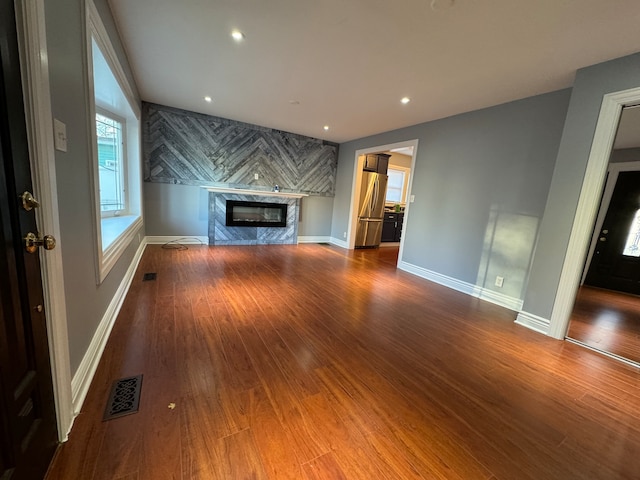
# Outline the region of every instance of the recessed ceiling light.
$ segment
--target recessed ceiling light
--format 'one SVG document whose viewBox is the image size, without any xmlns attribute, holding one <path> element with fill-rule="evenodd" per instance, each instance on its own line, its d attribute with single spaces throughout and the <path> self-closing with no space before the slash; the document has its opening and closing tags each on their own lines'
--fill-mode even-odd
<svg viewBox="0 0 640 480">
<path fill-rule="evenodd" d="M 234 40 L 239 41 L 243 40 L 245 37 L 243 33 L 238 30 L 233 30 L 235 31 L 232 31 L 231 35 Z"/>
<path fill-rule="evenodd" d="M 330 130 L 329 129 L 329 126 L 327 125 L 326 125 L 322 128 L 326 131 Z"/>
<path fill-rule="evenodd" d="M 453 6 L 454 2 L 454 0 L 432 0 L 430 5 L 432 10 L 436 11 L 443 10 L 447 9 Z"/>
<path fill-rule="evenodd" d="M 401 103 L 406 104 L 408 104 L 410 102 L 410 98 L 408 97 L 404 97 L 401 99 Z"/>
<path fill-rule="evenodd" d="M 208 96 L 205 96 L 204 99 L 205 101 L 210 103 L 211 101 L 212 103 L 212 97 Z"/>
</svg>

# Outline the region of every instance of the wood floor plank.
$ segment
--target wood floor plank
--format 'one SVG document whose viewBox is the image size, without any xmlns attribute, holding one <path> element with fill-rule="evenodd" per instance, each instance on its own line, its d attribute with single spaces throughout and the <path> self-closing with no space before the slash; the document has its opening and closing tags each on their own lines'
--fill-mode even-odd
<svg viewBox="0 0 640 480">
<path fill-rule="evenodd" d="M 111 420 L 108 422 L 100 451 L 96 461 L 94 473 L 91 478 L 95 480 L 106 480 L 123 476 L 134 474 L 139 470 L 142 441 L 143 415 L 130 415 Z"/>
<path fill-rule="evenodd" d="M 180 425 L 180 412 L 175 410 L 183 408 L 180 401 L 177 381 L 168 382 L 166 377 L 161 379 L 149 377 L 144 379 L 144 386 L 145 394 L 140 407 L 144 414 L 144 421 L 139 467 L 138 471 L 141 478 L 150 478 L 182 479 L 181 453 L 182 447 Z M 177 402 L 174 408 L 169 407 Z"/>
<path fill-rule="evenodd" d="M 273 408 L 267 395 L 262 387 L 258 387 L 250 391 L 250 430 L 261 458 L 266 472 L 269 478 L 299 480 L 302 476 L 302 468 L 298 456 L 294 454 L 296 450 L 295 439 L 279 420 Z"/>
<path fill-rule="evenodd" d="M 572 312 L 567 336 L 599 350 L 617 355 L 640 364 L 640 300 L 639 296 L 582 285 L 578 292 Z"/>
<path fill-rule="evenodd" d="M 514 324 L 515 313 L 395 269 L 396 248 L 350 251 L 326 245 L 231 247 L 189 246 L 186 250 L 147 246 L 68 441 L 59 448 L 46 479 L 97 479 L 309 479 L 566 480 L 635 480 L 640 469 L 640 371 L 571 343 L 554 340 Z M 106 398 L 115 378 L 144 374 L 140 412 L 120 419 L 102 422 Z M 157 272 L 156 281 L 142 281 L 144 272 Z"/>
<path fill-rule="evenodd" d="M 329 452 L 304 464 L 304 473 L 307 480 L 346 480 L 349 478 L 342 470 L 340 466 L 337 462 L 333 453 Z"/>
<path fill-rule="evenodd" d="M 293 446 L 297 456 L 304 462 L 317 457 L 327 452 L 328 448 L 320 441 L 314 427 L 309 418 L 305 417 L 301 411 L 301 407 L 295 393 L 290 389 L 289 384 L 283 374 L 278 368 L 269 351 L 256 330 L 243 329 L 242 333 L 243 339 L 260 375 L 261 383 L 280 422 L 294 439 Z"/>
<path fill-rule="evenodd" d="M 259 480 L 268 478 L 263 466 L 258 449 L 249 429 L 247 429 L 221 439 L 217 442 L 220 446 L 216 451 L 216 462 L 214 469 L 219 478 L 228 479 L 246 479 Z"/>
</svg>

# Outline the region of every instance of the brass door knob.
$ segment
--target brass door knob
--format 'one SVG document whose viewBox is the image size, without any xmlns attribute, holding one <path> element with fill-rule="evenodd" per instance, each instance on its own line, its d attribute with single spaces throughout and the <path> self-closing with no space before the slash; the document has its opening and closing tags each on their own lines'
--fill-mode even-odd
<svg viewBox="0 0 640 480">
<path fill-rule="evenodd" d="M 35 199 L 31 193 L 27 191 L 26 191 L 20 195 L 20 199 L 22 200 L 22 204 L 23 208 L 27 211 L 29 211 L 40 206 L 39 202 Z"/>
<path fill-rule="evenodd" d="M 53 236 L 49 235 L 44 235 L 42 238 L 38 238 L 35 233 L 30 232 L 24 237 L 25 243 L 25 250 L 29 253 L 35 253 L 38 247 L 42 247 L 46 250 L 51 250 L 55 248 L 56 244 L 56 240 Z"/>
</svg>

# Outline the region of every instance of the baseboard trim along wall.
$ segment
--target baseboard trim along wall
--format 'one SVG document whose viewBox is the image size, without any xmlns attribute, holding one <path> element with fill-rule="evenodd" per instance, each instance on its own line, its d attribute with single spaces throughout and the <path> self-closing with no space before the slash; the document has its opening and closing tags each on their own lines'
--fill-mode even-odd
<svg viewBox="0 0 640 480">
<path fill-rule="evenodd" d="M 297 238 L 297 242 L 300 243 L 330 243 L 331 241 L 331 237 L 329 236 L 298 236 Z"/>
<path fill-rule="evenodd" d="M 521 311 L 518 315 L 515 322 L 520 325 L 526 327 L 535 331 L 546 335 L 550 335 L 550 320 L 527 312 Z"/>
<path fill-rule="evenodd" d="M 112 329 L 130 286 L 139 263 L 147 243 L 145 238 L 138 247 L 138 248 L 122 280 L 101 320 L 89 346 L 71 382 L 73 410 L 75 417 L 80 411 L 83 403 L 85 399 L 92 380 Z"/>
<path fill-rule="evenodd" d="M 209 240 L 208 236 L 146 236 L 146 244 L 163 244 L 170 243 L 191 244 L 209 245 Z"/>
<path fill-rule="evenodd" d="M 339 247 L 343 248 L 348 249 L 349 247 L 348 243 L 344 240 L 339 239 L 334 237 L 330 237 L 329 242 L 330 243 Z"/>
<path fill-rule="evenodd" d="M 519 299 L 512 297 L 459 280 L 403 261 L 398 264 L 399 269 L 452 289 L 515 311 L 520 311 L 523 305 L 523 301 Z"/>
</svg>

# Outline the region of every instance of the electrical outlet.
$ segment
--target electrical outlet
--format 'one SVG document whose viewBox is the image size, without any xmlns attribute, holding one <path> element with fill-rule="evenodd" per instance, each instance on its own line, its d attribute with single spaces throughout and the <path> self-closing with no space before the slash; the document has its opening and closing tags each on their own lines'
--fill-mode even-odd
<svg viewBox="0 0 640 480">
<path fill-rule="evenodd" d="M 258 180 L 259 178 L 259 174 L 257 173 L 254 174 L 254 179 Z"/>
<path fill-rule="evenodd" d="M 343 232 L 343 238 L 346 238 L 347 236 L 347 232 L 345 232 L 347 231 Z"/>
<path fill-rule="evenodd" d="M 503 285 L 504 279 L 505 278 L 501 276 L 497 276 L 495 282 L 495 286 L 500 287 L 504 286 Z"/>
</svg>

